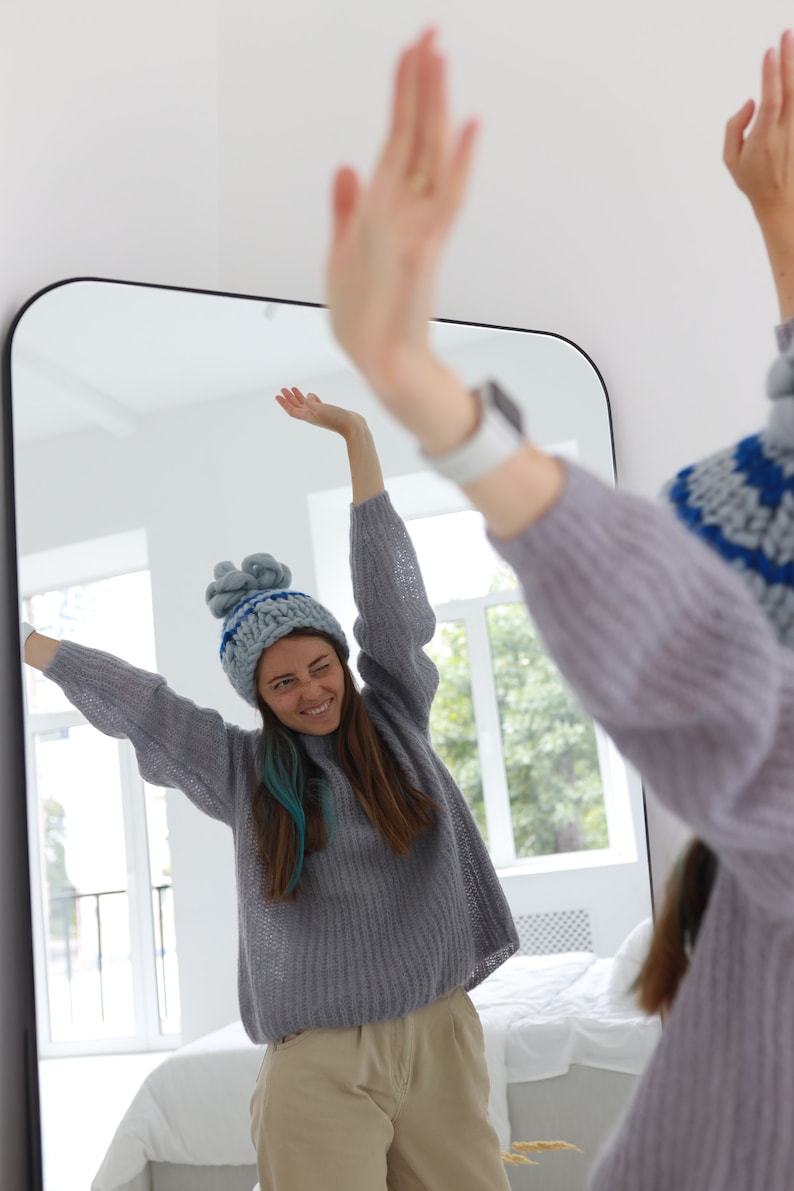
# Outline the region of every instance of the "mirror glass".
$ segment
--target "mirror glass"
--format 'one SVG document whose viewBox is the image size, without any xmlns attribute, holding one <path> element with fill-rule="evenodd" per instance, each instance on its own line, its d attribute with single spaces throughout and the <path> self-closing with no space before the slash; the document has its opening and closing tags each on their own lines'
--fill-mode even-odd
<svg viewBox="0 0 794 1191">
<path fill-rule="evenodd" d="M 348 471 L 342 440 L 285 417 L 273 394 L 292 384 L 365 414 L 373 430 L 390 493 L 413 535 L 440 626 L 430 649 L 442 673 L 433 724 L 433 742 L 455 775 L 484 834 L 513 911 L 523 945 L 502 985 L 473 990 L 485 1029 L 494 1121 L 504 1141 L 562 1137 L 584 1152 L 545 1156 L 544 1186 L 576 1189 L 658 1037 L 658 1023 L 642 1021 L 627 996 L 651 913 L 641 783 L 572 703 L 535 636 L 512 575 L 494 558 L 476 515 L 455 488 L 429 473 L 413 441 L 380 410 L 335 344 L 323 307 L 119 282 L 79 280 L 45 289 L 24 308 L 12 331 L 11 358 L 19 576 L 24 616 L 43 632 L 106 649 L 166 676 L 173 689 L 249 728 L 257 725 L 218 665 L 219 626 L 206 612 L 204 592 L 216 561 L 264 550 L 289 563 L 296 588 L 316 593 L 351 631 L 354 615 L 348 570 Z M 201 815 L 182 795 L 144 784 L 126 742 L 100 737 L 37 672 L 25 671 L 26 747 L 46 1191 L 85 1189 L 102 1164 L 95 1191 L 196 1187 L 250 1190 L 256 1178 L 246 1108 L 262 1055 L 242 1035 L 236 1001 L 236 915 L 233 853 L 227 828 Z M 522 404 L 531 438 L 615 481 L 608 397 L 596 368 L 581 350 L 559 335 L 439 321 L 432 330 L 439 353 L 473 386 L 492 375 Z M 175 1086 L 193 1098 L 190 1113 L 167 1107 Z M 134 1129 L 123 1113 L 137 1093 Z M 530 1172 L 509 1167 L 519 1187 Z M 102 1162 L 118 1124 L 118 1140 Z"/>
</svg>

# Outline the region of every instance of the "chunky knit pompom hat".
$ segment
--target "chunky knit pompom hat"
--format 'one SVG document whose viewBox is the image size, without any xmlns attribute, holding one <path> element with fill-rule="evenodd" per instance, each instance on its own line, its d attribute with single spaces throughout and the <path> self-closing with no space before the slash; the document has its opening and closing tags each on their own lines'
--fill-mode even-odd
<svg viewBox="0 0 794 1191">
<path fill-rule="evenodd" d="M 794 649 L 794 355 L 783 355 L 775 362 L 768 376 L 768 393 L 773 405 L 766 430 L 681 471 L 666 487 L 663 493 L 687 528 L 698 535 L 740 572 L 765 612 L 781 642 Z"/>
<path fill-rule="evenodd" d="M 289 589 L 291 570 L 270 555 L 261 553 L 245 557 L 240 570 L 228 561 L 218 563 L 214 569 L 215 580 L 207 587 L 205 599 L 212 614 L 224 622 L 220 653 L 222 665 L 233 686 L 245 701 L 256 707 L 255 672 L 261 653 L 276 641 L 297 629 L 308 629 L 327 634 L 336 642 L 345 658 L 350 654 L 343 629 L 330 611 L 307 594 Z"/>
</svg>

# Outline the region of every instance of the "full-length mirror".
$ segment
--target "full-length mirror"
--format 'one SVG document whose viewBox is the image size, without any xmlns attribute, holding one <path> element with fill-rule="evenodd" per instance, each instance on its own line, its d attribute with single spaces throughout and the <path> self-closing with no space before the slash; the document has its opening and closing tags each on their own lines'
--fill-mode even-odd
<svg viewBox="0 0 794 1191">
<path fill-rule="evenodd" d="M 323 308 L 284 302 L 82 279 L 45 290 L 25 308 L 13 330 L 11 364 L 21 613 L 42 633 L 100 648 L 165 676 L 174 690 L 250 730 L 256 715 L 232 690 L 219 664 L 220 629 L 203 600 L 216 562 L 266 551 L 290 566 L 293 585 L 331 607 L 351 640 L 355 611 L 349 573 L 349 475 L 343 442 L 286 416 L 273 395 L 290 385 L 363 414 L 372 429 L 393 503 L 409 527 L 439 626 L 428 649 L 442 676 L 430 719 L 433 742 L 466 798 L 496 868 L 518 930 L 521 950 L 471 992 L 485 1030 L 493 1122 L 505 1147 L 515 1140 L 563 1138 L 581 1150 L 545 1155 L 542 1168 L 508 1168 L 513 1186 L 576 1189 L 657 1040 L 659 1023 L 641 1018 L 627 993 L 647 934 L 650 898 L 641 785 L 607 740 L 577 709 L 536 639 L 513 576 L 491 551 L 479 519 L 454 487 L 431 475 L 412 441 L 376 406 L 335 345 Z M 247 1106 L 263 1053 L 245 1037 L 238 1008 L 235 861 L 229 828 L 199 812 L 182 794 L 143 781 L 128 743 L 98 734 L 39 671 L 26 668 L 24 685 L 34 935 L 46 1191 L 133 1191 L 251 1191 L 256 1177 Z M 433 331 L 440 354 L 472 385 L 494 375 L 521 404 L 532 439 L 614 480 L 612 440 L 607 397 L 595 367 L 580 350 L 558 335 L 440 322 Z"/>
</svg>

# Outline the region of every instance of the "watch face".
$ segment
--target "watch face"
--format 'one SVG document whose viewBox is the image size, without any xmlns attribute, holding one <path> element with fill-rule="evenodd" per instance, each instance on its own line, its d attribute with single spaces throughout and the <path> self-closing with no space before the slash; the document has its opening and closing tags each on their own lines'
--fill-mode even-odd
<svg viewBox="0 0 794 1191">
<path fill-rule="evenodd" d="M 520 408 L 495 381 L 487 381 L 488 400 L 514 428 L 520 433 L 522 432 L 522 413 Z"/>
</svg>

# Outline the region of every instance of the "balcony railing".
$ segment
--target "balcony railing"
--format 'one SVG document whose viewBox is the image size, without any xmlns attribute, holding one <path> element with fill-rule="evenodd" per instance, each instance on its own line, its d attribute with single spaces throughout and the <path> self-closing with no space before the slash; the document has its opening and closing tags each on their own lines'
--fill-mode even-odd
<svg viewBox="0 0 794 1191">
<path fill-rule="evenodd" d="M 131 948 L 127 890 L 69 891 L 50 896 L 48 976 L 52 1040 L 62 1037 L 130 1036 L 135 1033 Z M 172 887 L 169 882 L 152 886 L 152 906 L 157 992 L 161 1034 L 173 1034 L 179 1031 L 179 995 L 174 932 Z"/>
</svg>

